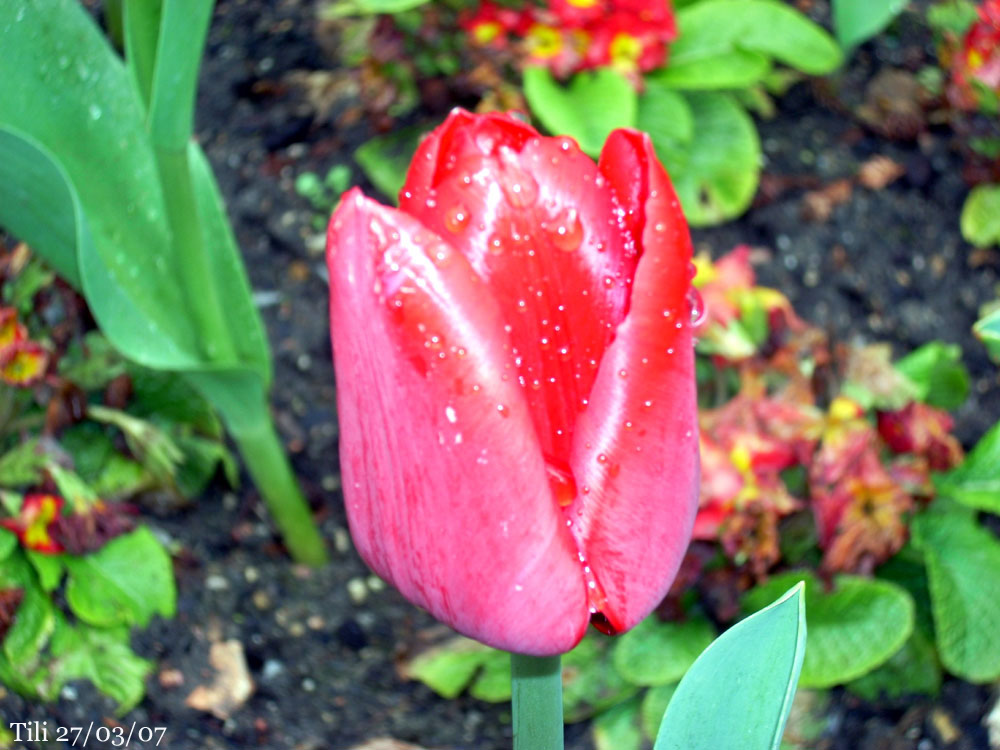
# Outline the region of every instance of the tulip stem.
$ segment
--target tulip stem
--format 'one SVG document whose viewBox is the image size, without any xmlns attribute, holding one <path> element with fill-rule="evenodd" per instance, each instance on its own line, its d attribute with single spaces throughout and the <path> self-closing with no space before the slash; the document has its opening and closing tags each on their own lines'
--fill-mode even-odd
<svg viewBox="0 0 1000 750">
<path fill-rule="evenodd" d="M 514 750 L 563 750 L 563 727 L 561 656 L 537 657 L 511 653 L 513 728 Z"/>
</svg>

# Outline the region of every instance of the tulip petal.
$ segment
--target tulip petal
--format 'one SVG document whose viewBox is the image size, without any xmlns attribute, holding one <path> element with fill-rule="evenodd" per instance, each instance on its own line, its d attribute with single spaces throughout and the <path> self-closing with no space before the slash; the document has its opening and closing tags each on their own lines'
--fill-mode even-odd
<svg viewBox="0 0 1000 750">
<path fill-rule="evenodd" d="M 545 457 L 556 472 L 567 470 L 575 421 L 589 394 L 602 356 L 626 310 L 637 253 L 628 233 L 621 230 L 624 216 L 593 161 L 570 138 L 542 138 L 529 126 L 508 115 L 477 116 L 457 110 L 421 144 L 400 197 L 400 208 L 419 219 L 462 253 L 488 285 L 508 325 L 518 371 Z M 572 490 L 562 495 L 568 503 Z"/>
<path fill-rule="evenodd" d="M 528 654 L 556 654 L 570 649 L 581 638 L 587 622 L 586 592 L 576 545 L 547 487 L 546 467 L 514 365 L 499 305 L 465 258 L 412 217 L 367 200 L 356 189 L 347 194 L 332 218 L 328 236 L 332 331 L 341 435 L 341 469 L 351 531 L 362 557 L 405 596 L 461 632 L 496 647 Z"/>
<path fill-rule="evenodd" d="M 581 492 L 570 513 L 581 513 L 573 530 L 595 576 L 591 606 L 601 612 L 615 631 L 630 628 L 650 612 L 666 593 L 687 548 L 698 503 L 699 468 L 693 346 L 689 304 L 691 243 L 685 221 L 669 179 L 653 153 L 648 137 L 632 131 L 614 131 L 605 144 L 598 169 L 607 178 L 627 212 L 641 248 L 628 311 L 602 361 L 590 397 L 589 407 L 577 420 L 571 464 Z"/>
</svg>

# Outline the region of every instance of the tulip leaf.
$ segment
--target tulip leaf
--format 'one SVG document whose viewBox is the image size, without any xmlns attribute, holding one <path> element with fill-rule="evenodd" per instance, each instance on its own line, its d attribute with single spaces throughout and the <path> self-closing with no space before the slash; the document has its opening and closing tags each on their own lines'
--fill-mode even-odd
<svg viewBox="0 0 1000 750">
<path fill-rule="evenodd" d="M 936 485 L 938 493 L 970 507 L 995 513 L 1000 513 L 1000 421 L 983 436 L 958 467 L 937 478 Z"/>
<path fill-rule="evenodd" d="M 674 152 L 688 148 L 694 137 L 694 123 L 691 109 L 686 99 L 682 94 L 659 83 L 653 78 L 647 78 L 645 90 L 639 98 L 638 105 L 636 127 L 648 133 L 657 148 Z"/>
<path fill-rule="evenodd" d="M 156 613 L 168 617 L 174 613 L 176 595 L 170 559 L 165 550 L 147 528 L 141 527 L 130 533 L 117 537 L 96 552 L 82 557 L 67 555 L 64 559 L 68 573 L 66 598 L 75 615 L 88 624 L 103 626 L 139 624 L 145 626 Z"/>
<path fill-rule="evenodd" d="M 919 400 L 941 409 L 949 410 L 958 408 L 964 402 L 969 390 L 969 376 L 961 360 L 962 355 L 961 348 L 956 344 L 949 344 L 939 341 L 931 341 L 910 353 L 894 364 L 895 368 L 909 379 L 916 388 L 916 395 Z"/>
<path fill-rule="evenodd" d="M 807 688 L 823 688 L 845 683 L 866 673 L 887 661 L 906 641 L 914 627 L 914 601 L 907 591 L 890 582 L 843 575 L 835 578 L 833 591 L 826 592 L 818 578 L 810 572 L 794 572 L 776 576 L 746 594 L 742 603 L 744 611 L 753 611 L 796 582 L 805 581 L 805 602 L 809 631 L 809 646 L 802 669 L 800 685 Z"/>
<path fill-rule="evenodd" d="M 593 735 L 595 750 L 639 750 L 642 746 L 642 733 L 640 727 L 640 701 L 638 697 L 634 697 L 614 706 L 596 716 L 593 721 Z"/>
<path fill-rule="evenodd" d="M 704 0 L 678 11 L 677 23 L 681 33 L 671 47 L 669 65 L 655 76 L 663 83 L 688 90 L 714 88 L 742 88 L 764 79 L 769 71 L 769 57 L 813 76 L 830 73 L 842 63 L 842 54 L 836 43 L 823 29 L 789 6 L 775 0 Z"/>
<path fill-rule="evenodd" d="M 982 683 L 993 681 L 1000 677 L 1000 543 L 994 535 L 977 524 L 973 512 L 960 506 L 948 505 L 941 509 L 938 501 L 933 509 L 916 517 L 912 525 L 915 546 L 923 553 L 926 562 L 937 646 L 943 666 L 952 673 L 971 682 Z"/>
<path fill-rule="evenodd" d="M 601 68 L 576 74 L 565 88 L 559 85 L 548 70 L 542 67 L 527 67 L 524 72 L 524 94 L 532 113 L 552 135 L 565 135 L 575 138 L 584 152 L 593 157 L 598 156 L 608 136 L 614 129 L 636 127 L 638 97 L 632 85 L 620 74 L 609 68 Z"/>
<path fill-rule="evenodd" d="M 979 247 L 986 247 L 1000 242 L 1000 185 L 992 184 L 986 184 L 974 187 L 967 198 L 961 212 L 960 225 L 962 235 L 968 242 Z"/>
<path fill-rule="evenodd" d="M 990 357 L 995 362 L 1000 363 L 1000 309 L 995 309 L 981 317 L 974 326 L 973 330 L 975 334 L 984 344 Z"/>
<path fill-rule="evenodd" d="M 877 35 L 905 8 L 908 0 L 832 0 L 833 23 L 836 36 L 842 47 L 847 48 L 855 46 Z"/>
<path fill-rule="evenodd" d="M 663 685 L 676 683 L 704 650 L 711 644 L 715 636 L 714 628 L 706 620 L 696 619 L 684 623 L 660 622 L 654 617 L 647 617 L 644 621 L 621 637 L 613 648 L 612 661 L 619 674 L 633 684 L 645 686 Z"/>
<path fill-rule="evenodd" d="M 775 602 L 729 629 L 704 651 L 679 684 L 665 712 L 655 743 L 655 750 L 718 750 L 722 748 L 778 748 L 795 692 L 806 649 L 805 593 L 799 584 Z"/>
<path fill-rule="evenodd" d="M 737 216 L 749 206 L 758 185 L 761 156 L 759 137 L 750 117 L 731 95 L 717 92 L 704 92 L 685 95 L 692 117 L 694 138 L 687 145 L 660 138 L 660 131 L 650 132 L 657 154 L 669 173 L 689 223 L 696 226 L 715 224 Z"/>
</svg>

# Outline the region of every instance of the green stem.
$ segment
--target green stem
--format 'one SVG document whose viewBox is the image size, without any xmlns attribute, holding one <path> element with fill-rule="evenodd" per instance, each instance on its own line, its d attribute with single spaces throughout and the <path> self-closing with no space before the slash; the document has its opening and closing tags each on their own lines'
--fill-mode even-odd
<svg viewBox="0 0 1000 750">
<path fill-rule="evenodd" d="M 274 520 L 292 557 L 298 562 L 319 567 L 329 561 L 322 538 L 311 514 L 307 503 L 296 482 L 284 450 L 269 417 L 256 422 L 251 428 L 232 432 L 248 469 Z"/>
<path fill-rule="evenodd" d="M 511 658 L 514 750 L 563 750 L 563 730 L 561 656 L 535 657 L 512 653 Z"/>
</svg>

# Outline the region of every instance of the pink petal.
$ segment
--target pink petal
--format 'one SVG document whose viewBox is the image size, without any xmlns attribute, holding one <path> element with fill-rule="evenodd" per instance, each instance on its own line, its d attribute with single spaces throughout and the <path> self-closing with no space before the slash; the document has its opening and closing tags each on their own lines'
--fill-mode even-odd
<svg viewBox="0 0 1000 750">
<path fill-rule="evenodd" d="M 602 360 L 587 409 L 577 420 L 571 463 L 581 494 L 569 513 L 581 513 L 573 529 L 595 575 L 591 605 L 600 611 L 616 631 L 632 627 L 654 608 L 669 589 L 688 544 L 698 503 L 699 468 L 693 346 L 689 304 L 691 244 L 686 223 L 667 175 L 656 160 L 647 136 L 630 131 L 617 131 L 608 137 L 598 167 L 612 185 L 641 239 L 641 251 L 627 315 Z"/>
<path fill-rule="evenodd" d="M 409 215 L 373 203 L 356 190 L 349 192 L 332 218 L 328 237 L 333 341 L 341 435 L 341 462 L 348 515 L 354 539 L 363 558 L 404 595 L 461 632 L 496 647 L 528 654 L 555 654 L 571 649 L 580 638 L 587 624 L 586 594 L 576 547 L 546 482 L 546 467 L 516 371 L 500 307 L 464 257 Z"/>
<path fill-rule="evenodd" d="M 636 255 L 611 191 L 595 165 L 570 138 L 541 138 L 532 128 L 507 115 L 475 116 L 458 110 L 421 145 L 400 198 L 400 207 L 456 246 L 486 282 L 508 325 L 517 369 L 544 455 L 555 473 L 568 471 L 572 435 L 578 414 L 585 405 L 603 354 L 626 310 Z M 572 489 L 559 493 L 566 503 L 572 498 Z"/>
</svg>

